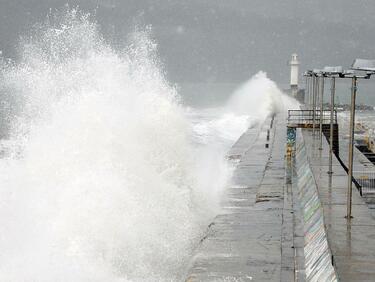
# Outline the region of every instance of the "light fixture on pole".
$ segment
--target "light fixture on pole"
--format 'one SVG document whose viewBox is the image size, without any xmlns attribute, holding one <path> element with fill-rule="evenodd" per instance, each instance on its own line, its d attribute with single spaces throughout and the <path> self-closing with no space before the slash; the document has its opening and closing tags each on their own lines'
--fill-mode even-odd
<svg viewBox="0 0 375 282">
<path fill-rule="evenodd" d="M 305 106 L 306 104 L 309 108 L 310 107 L 312 103 L 311 94 L 311 76 L 307 75 L 306 71 L 303 75 L 305 76 L 306 81 L 306 85 L 305 89 L 306 87 Z"/>
<path fill-rule="evenodd" d="M 319 150 L 322 150 L 322 145 L 323 125 L 323 104 L 324 84 L 324 74 L 323 70 L 317 69 L 312 70 L 317 78 L 317 91 L 316 89 L 317 95 L 320 94 L 319 100 L 320 104 L 319 109 L 320 107 L 319 126 Z"/>
<path fill-rule="evenodd" d="M 306 80 L 305 81 L 306 92 L 307 96 L 306 95 L 305 98 L 305 104 L 310 105 L 310 77 L 307 72 L 304 72 L 303 75 L 304 76 Z M 306 102 L 306 97 L 307 97 L 307 101 Z"/>
<path fill-rule="evenodd" d="M 309 70 L 304 73 L 304 75 L 305 77 L 310 78 L 309 91 L 309 101 L 310 101 L 309 105 L 310 109 L 312 106 L 312 119 L 313 135 L 315 131 L 315 106 L 316 102 L 315 95 L 315 76 L 312 70 Z"/>
<path fill-rule="evenodd" d="M 331 78 L 331 92 L 330 113 L 330 145 L 329 164 L 329 168 L 328 173 L 331 174 L 333 173 L 332 167 L 333 155 L 333 121 L 335 102 L 335 81 L 336 77 L 339 77 L 343 72 L 343 68 L 340 66 L 327 66 L 323 68 L 324 74 L 324 76 L 327 77 Z"/>
</svg>

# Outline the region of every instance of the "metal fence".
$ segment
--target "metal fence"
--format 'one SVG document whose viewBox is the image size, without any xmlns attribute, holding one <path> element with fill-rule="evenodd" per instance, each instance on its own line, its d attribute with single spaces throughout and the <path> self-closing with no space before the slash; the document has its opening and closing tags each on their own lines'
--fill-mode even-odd
<svg viewBox="0 0 375 282">
<path fill-rule="evenodd" d="M 362 195 L 374 195 L 375 197 L 375 172 L 369 171 L 354 171 L 353 174 L 354 179 L 356 180 L 360 187 L 361 196 Z"/>
<path fill-rule="evenodd" d="M 314 110 L 288 110 L 288 124 L 299 124 L 308 125 L 313 124 L 314 118 Z M 322 113 L 323 124 L 330 124 L 331 114 L 330 110 L 323 110 Z M 320 122 L 320 117 L 321 111 L 319 110 L 315 110 L 315 124 L 319 124 Z M 337 122 L 337 113 L 336 109 L 333 113 L 333 123 L 336 124 Z"/>
</svg>

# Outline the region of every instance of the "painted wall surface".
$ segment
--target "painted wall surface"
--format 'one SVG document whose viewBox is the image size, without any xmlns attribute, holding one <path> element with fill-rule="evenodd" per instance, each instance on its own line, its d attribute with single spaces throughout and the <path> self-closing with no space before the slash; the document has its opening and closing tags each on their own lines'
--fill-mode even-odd
<svg viewBox="0 0 375 282">
<path fill-rule="evenodd" d="M 296 150 L 296 177 L 293 181 L 298 189 L 298 195 L 302 209 L 305 241 L 304 251 L 305 257 L 306 281 L 337 281 L 336 274 L 331 259 L 331 252 L 328 243 L 327 236 L 324 224 L 323 211 L 322 205 L 319 198 L 316 183 L 308 161 L 305 146 L 302 140 L 298 140 Z M 298 134 L 298 136 L 302 136 L 302 134 Z"/>
</svg>

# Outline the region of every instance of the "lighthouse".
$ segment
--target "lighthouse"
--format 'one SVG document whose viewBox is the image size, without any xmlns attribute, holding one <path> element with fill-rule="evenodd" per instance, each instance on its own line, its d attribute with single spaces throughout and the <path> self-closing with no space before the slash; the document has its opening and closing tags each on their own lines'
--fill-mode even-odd
<svg viewBox="0 0 375 282">
<path fill-rule="evenodd" d="M 294 53 L 292 56 L 291 60 L 289 63 L 291 70 L 290 81 L 291 93 L 293 97 L 296 97 L 298 92 L 298 84 L 299 66 L 298 55 Z"/>
</svg>

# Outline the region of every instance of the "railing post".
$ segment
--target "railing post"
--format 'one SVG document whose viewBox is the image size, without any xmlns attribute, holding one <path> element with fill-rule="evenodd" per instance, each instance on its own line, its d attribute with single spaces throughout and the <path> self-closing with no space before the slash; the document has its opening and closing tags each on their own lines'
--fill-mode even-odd
<svg viewBox="0 0 375 282">
<path fill-rule="evenodd" d="M 357 77 L 353 76 L 352 80 L 351 97 L 351 101 L 350 122 L 350 128 L 349 137 L 350 135 L 349 144 L 349 156 L 348 163 L 349 161 L 348 168 L 348 181 L 347 202 L 347 213 L 346 218 L 351 220 L 352 216 L 352 186 L 353 164 L 353 154 L 354 136 L 355 114 L 356 93 L 357 91 Z"/>
<path fill-rule="evenodd" d="M 330 145 L 329 164 L 329 169 L 328 173 L 331 174 L 333 173 L 332 169 L 333 153 L 333 124 L 334 112 L 334 108 L 335 84 L 335 77 L 332 77 L 331 80 L 331 94 L 330 113 Z"/>
</svg>

